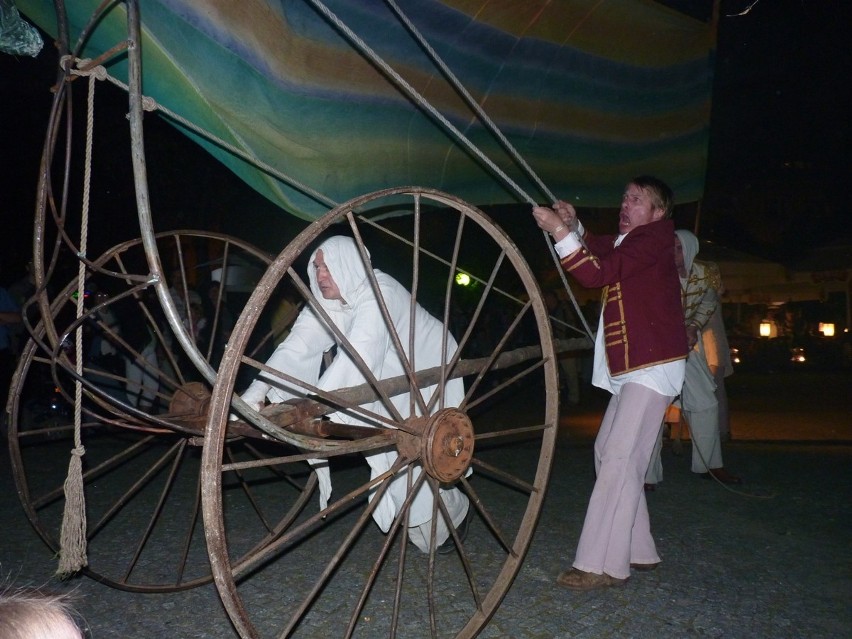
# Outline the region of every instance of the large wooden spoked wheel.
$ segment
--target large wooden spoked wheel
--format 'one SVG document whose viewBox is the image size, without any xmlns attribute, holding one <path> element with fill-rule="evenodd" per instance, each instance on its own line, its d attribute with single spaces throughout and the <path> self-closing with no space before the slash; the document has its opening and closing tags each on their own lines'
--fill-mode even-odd
<svg viewBox="0 0 852 639">
<path fill-rule="evenodd" d="M 516 576 L 532 538 L 545 493 L 557 431 L 558 385 L 549 320 L 537 283 L 514 244 L 481 211 L 447 194 L 414 187 L 391 189 L 360 197 L 332 210 L 295 239 L 272 263 L 239 319 L 214 386 L 202 459 L 203 515 L 215 583 L 233 624 L 242 637 L 336 636 L 390 636 L 474 637 L 491 618 Z M 391 310 L 372 267 L 394 276 L 444 328 L 438 342 L 458 341 L 458 351 L 427 370 L 417 366 L 418 356 L 405 335 L 391 336 L 389 357 L 403 361 L 406 373 L 394 380 L 372 381 L 353 389 L 328 389 L 301 382 L 286 370 L 276 375 L 277 381 L 310 397 L 253 411 L 237 399 L 245 379 L 268 369 L 245 352 L 268 300 L 283 289 L 296 290 L 310 308 L 320 307 L 304 275 L 308 258 L 325 236 L 353 236 L 386 327 Z M 328 463 L 333 493 L 326 509 L 311 499 L 297 519 L 275 541 L 248 555 L 246 545 L 256 536 L 249 523 L 232 515 L 245 506 L 231 476 L 250 469 L 227 461 L 224 446 L 235 423 L 227 418 L 236 411 L 281 448 L 275 462 L 282 467 L 307 467 L 306 458 Z M 437 553 L 436 525 L 451 516 L 437 491 L 460 491 L 469 501 L 467 536 L 454 535 Z M 408 540 L 415 495 L 432 506 L 425 553 Z M 457 406 L 449 406 L 434 384 L 463 375 L 464 396 Z M 386 533 L 371 520 L 400 481 Z M 340 352 L 358 362 L 360 353 L 343 329 L 332 329 Z M 387 473 L 372 476 L 364 457 L 387 453 Z M 265 486 L 283 501 L 289 498 L 283 487 Z M 392 407 L 389 397 L 410 393 Z M 329 316 L 313 311 L 328 327 Z M 356 368 L 369 380 L 359 361 Z"/>
<path fill-rule="evenodd" d="M 200 517 L 200 450 L 211 388 L 180 349 L 144 274 L 147 262 L 139 239 L 113 247 L 93 263 L 101 273 L 87 280 L 84 320 L 76 320 L 77 280 L 73 280 L 50 300 L 51 315 L 38 325 L 21 358 L 11 390 L 9 445 L 13 474 L 25 512 L 38 534 L 57 553 L 65 499 L 63 484 L 74 444 L 75 382 L 80 382 L 84 494 L 87 513 L 87 575 L 112 586 L 131 591 L 149 592 L 181 590 L 211 581 Z M 158 252 L 170 269 L 171 287 L 192 328 L 193 344 L 209 364 L 216 367 L 227 337 L 253 285 L 271 261 L 269 256 L 241 241 L 217 233 L 178 231 L 156 235 Z M 277 501 L 264 503 L 245 482 L 242 486 L 254 506 L 252 514 L 260 523 L 256 545 L 275 537 L 290 519 Z M 289 490 L 291 506 L 307 500 L 316 482 L 306 471 L 294 476 L 267 464 L 265 478 L 278 480 L 279 491 Z M 267 445 L 258 439 L 233 437 L 225 446 L 228 460 L 263 460 Z M 83 326 L 83 369 L 76 374 L 75 327 Z M 210 285 L 224 274 L 225 287 Z"/>
</svg>

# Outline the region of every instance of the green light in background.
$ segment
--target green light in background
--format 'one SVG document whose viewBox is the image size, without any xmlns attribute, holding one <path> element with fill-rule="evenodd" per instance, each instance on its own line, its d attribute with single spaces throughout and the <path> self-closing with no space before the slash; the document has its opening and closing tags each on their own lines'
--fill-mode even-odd
<svg viewBox="0 0 852 639">
<path fill-rule="evenodd" d="M 469 286 L 471 282 L 470 276 L 465 273 L 459 272 L 455 277 L 456 283 L 461 286 Z"/>
</svg>

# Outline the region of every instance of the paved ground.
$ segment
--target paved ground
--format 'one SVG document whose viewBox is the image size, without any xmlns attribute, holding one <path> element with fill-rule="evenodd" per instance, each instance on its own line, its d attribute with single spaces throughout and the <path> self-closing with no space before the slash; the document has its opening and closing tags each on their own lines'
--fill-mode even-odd
<svg viewBox="0 0 852 639">
<path fill-rule="evenodd" d="M 852 377 L 845 375 L 807 377 L 742 377 L 731 385 L 734 442 L 725 447 L 726 465 L 745 477 L 748 483 L 736 492 L 690 474 L 688 448 L 683 456 L 675 456 L 669 446 L 662 453 L 667 479 L 649 498 L 652 524 L 664 562 L 656 572 L 635 574 L 624 588 L 588 593 L 572 593 L 555 585 L 555 575 L 570 564 L 593 480 L 590 440 L 603 398 L 589 394 L 579 408 L 565 407 L 564 432 L 559 443 L 546 502 L 531 550 L 506 599 L 481 636 L 494 638 L 619 637 L 830 638 L 852 636 L 852 507 L 850 496 L 852 433 L 849 405 Z M 0 512 L 2 516 L 0 572 L 15 585 L 42 585 L 55 590 L 72 590 L 95 639 L 164 637 L 226 639 L 235 637 L 212 585 L 181 593 L 147 594 L 121 592 L 86 578 L 57 583 L 51 576 L 57 564 L 28 524 L 16 496 L 5 451 L 0 454 Z M 426 625 L 404 637 L 429 637 Z"/>
</svg>

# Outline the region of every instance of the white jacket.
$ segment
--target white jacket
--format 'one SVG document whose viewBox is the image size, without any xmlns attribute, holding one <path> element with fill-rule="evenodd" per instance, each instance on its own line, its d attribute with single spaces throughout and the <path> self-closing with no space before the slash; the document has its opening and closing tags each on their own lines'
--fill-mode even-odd
<svg viewBox="0 0 852 639">
<path fill-rule="evenodd" d="M 312 253 L 308 269 L 311 290 L 324 309 L 377 379 L 396 377 L 405 373 L 357 248 L 352 238 L 336 236 L 325 241 Z M 367 379 L 340 343 L 334 360 L 320 377 L 323 354 L 334 346 L 337 340 L 320 316 L 307 304 L 298 317 L 290 333 L 278 346 L 266 364 L 321 389 L 331 391 L 366 383 Z M 411 295 L 398 281 L 378 270 L 374 271 L 381 294 L 406 355 L 415 370 L 427 369 L 448 361 L 457 348 L 456 340 L 447 332 L 446 354 L 442 359 L 443 324 L 416 303 L 412 319 Z M 241 397 L 249 403 L 259 403 L 265 395 L 271 402 L 281 402 L 294 397 L 303 397 L 308 392 L 263 373 Z M 374 518 L 382 530 L 387 531 L 405 496 L 406 475 L 402 472 L 393 479 L 396 490 L 390 489 L 375 511 Z M 345 301 L 324 299 L 318 286 L 314 266 L 315 253 L 321 249 L 327 266 Z M 411 511 L 410 525 L 417 525 L 431 519 L 431 497 L 425 489 L 415 498 Z M 463 381 L 459 378 L 447 382 L 443 402 L 436 402 L 435 410 L 458 405 L 464 397 Z M 374 477 L 388 470 L 397 458 L 394 451 L 373 453 L 366 456 Z M 329 416 L 333 421 L 380 427 L 380 422 L 352 412 L 340 411 Z M 321 492 L 321 506 L 325 507 L 331 489 L 327 466 L 317 466 Z M 409 393 L 392 397 L 392 402 L 404 419 L 411 416 Z M 363 406 L 376 414 L 390 417 L 391 413 L 381 399 Z M 428 403 L 437 386 L 422 389 L 424 401 Z M 409 336 L 413 326 L 414 330 L 413 353 L 409 353 Z M 421 414 L 415 401 L 415 413 Z"/>
</svg>

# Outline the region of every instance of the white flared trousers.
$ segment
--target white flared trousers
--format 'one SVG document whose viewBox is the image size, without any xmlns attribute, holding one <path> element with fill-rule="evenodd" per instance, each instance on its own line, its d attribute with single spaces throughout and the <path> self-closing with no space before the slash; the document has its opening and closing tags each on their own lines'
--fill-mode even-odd
<svg viewBox="0 0 852 639">
<path fill-rule="evenodd" d="M 605 573 L 616 578 L 627 578 L 630 574 L 630 563 L 652 564 L 660 561 L 650 529 L 649 516 L 643 488 L 644 478 L 654 444 L 667 407 L 673 398 L 636 383 L 626 383 L 620 393 L 612 396 L 604 416 L 594 447 L 597 478 L 589 503 L 573 566 L 577 569 L 598 574 Z"/>
</svg>

